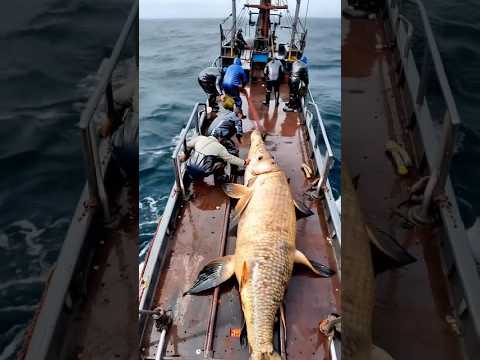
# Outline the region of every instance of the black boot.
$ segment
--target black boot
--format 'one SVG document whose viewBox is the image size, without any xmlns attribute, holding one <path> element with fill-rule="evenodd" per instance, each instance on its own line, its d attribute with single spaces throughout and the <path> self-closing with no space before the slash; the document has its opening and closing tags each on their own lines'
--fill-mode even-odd
<svg viewBox="0 0 480 360">
<path fill-rule="evenodd" d="M 268 106 L 270 102 L 270 93 L 268 90 L 265 97 L 265 101 L 263 102 L 263 106 L 264 105 Z"/>
</svg>

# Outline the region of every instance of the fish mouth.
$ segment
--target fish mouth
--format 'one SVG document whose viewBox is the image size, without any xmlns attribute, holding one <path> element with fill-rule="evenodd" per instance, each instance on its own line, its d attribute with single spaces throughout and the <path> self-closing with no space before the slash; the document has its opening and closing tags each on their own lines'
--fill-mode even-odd
<svg viewBox="0 0 480 360">
<path fill-rule="evenodd" d="M 256 176 L 268 174 L 277 173 L 282 171 L 278 169 L 274 169 L 272 170 L 262 170 L 258 171 L 252 170 L 251 173 L 252 175 Z"/>
</svg>

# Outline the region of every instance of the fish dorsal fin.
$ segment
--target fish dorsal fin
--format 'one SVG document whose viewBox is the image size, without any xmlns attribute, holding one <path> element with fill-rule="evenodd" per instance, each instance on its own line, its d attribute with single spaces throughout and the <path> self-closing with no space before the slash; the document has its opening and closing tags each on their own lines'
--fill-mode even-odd
<svg viewBox="0 0 480 360">
<path fill-rule="evenodd" d="M 222 188 L 226 195 L 232 198 L 239 199 L 250 194 L 252 190 L 246 186 L 239 184 L 231 183 L 227 183 L 222 185 Z"/>
<path fill-rule="evenodd" d="M 313 215 L 313 211 L 309 208 L 302 202 L 297 200 L 294 200 L 295 210 L 297 220 L 299 219 Z"/>
</svg>

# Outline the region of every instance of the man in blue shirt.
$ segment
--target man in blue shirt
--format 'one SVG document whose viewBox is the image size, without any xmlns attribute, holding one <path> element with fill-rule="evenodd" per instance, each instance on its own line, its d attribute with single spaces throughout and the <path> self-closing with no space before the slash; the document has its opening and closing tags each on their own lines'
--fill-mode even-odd
<svg viewBox="0 0 480 360">
<path fill-rule="evenodd" d="M 247 75 L 242 67 L 240 58 L 235 58 L 234 63 L 227 68 L 223 80 L 223 89 L 226 94 L 230 96 L 235 100 L 235 104 L 238 109 L 243 119 L 244 117 L 242 110 L 242 101 L 240 96 L 240 92 L 246 84 L 248 80 Z"/>
</svg>

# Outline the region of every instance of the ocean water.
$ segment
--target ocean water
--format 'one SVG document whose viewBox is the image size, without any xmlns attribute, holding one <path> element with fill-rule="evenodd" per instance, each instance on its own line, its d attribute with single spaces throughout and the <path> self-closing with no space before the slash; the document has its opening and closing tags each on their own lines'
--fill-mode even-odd
<svg viewBox="0 0 480 360">
<path fill-rule="evenodd" d="M 460 201 L 460 206 L 464 223 L 468 228 L 477 227 L 480 214 L 480 125 L 479 118 L 480 90 L 480 44 L 478 40 L 480 35 L 480 13 L 477 2 L 473 0 L 466 0 L 459 4 L 447 1 L 425 2 L 430 20 L 445 67 L 447 75 L 458 110 L 463 124 L 461 128 L 451 173 L 455 191 Z M 475 237 L 480 236 L 480 232 L 476 231 Z"/>
<path fill-rule="evenodd" d="M 444 65 L 447 76 L 458 110 L 462 123 L 459 133 L 450 173 L 463 221 L 469 233 L 471 242 L 477 250 L 478 261 L 480 262 L 480 244 L 478 240 L 480 236 L 480 187 L 478 186 L 480 177 L 480 123 L 478 119 L 480 99 L 480 94 L 478 90 L 480 83 L 480 48 L 478 40 L 480 33 L 480 12 L 475 10 L 478 6 L 477 2 L 470 0 L 460 3 L 445 1 L 423 1 Z M 423 60 L 424 35 L 417 8 L 411 4 L 405 3 L 404 12 L 415 28 L 413 40 L 413 48 L 414 54 L 420 66 Z M 433 81 L 427 92 L 431 97 L 430 103 L 432 112 L 437 119 L 441 119 L 446 108 L 445 103 L 440 95 L 440 90 L 437 81 Z"/>
<path fill-rule="evenodd" d="M 2 170 L 0 178 L 0 317 L 0 360 L 14 359 L 21 342 L 24 331 L 38 304 L 48 271 L 56 260 L 85 180 L 79 131 L 76 125 L 85 102 L 95 83 L 95 74 L 103 57 L 111 50 L 130 8 L 130 0 L 109 0 L 100 2 L 93 0 L 69 0 L 65 1 L 47 0 L 36 1 L 33 7 L 31 1 L 21 0 L 2 5 L 2 20 L 0 24 L 0 47 L 2 51 L 0 58 L 0 127 L 0 166 Z"/>
<path fill-rule="evenodd" d="M 197 74 L 215 59 L 219 52 L 219 19 L 176 19 L 172 20 L 156 19 L 140 19 L 140 26 L 140 219 L 140 259 L 143 257 L 148 244 L 154 234 L 159 216 L 161 215 L 174 180 L 170 157 L 176 142 L 176 137 L 188 119 L 195 102 L 204 100 L 205 96 L 197 82 Z M 340 146 L 341 142 L 340 105 L 340 62 L 340 19 L 308 19 L 308 36 L 305 54 L 309 60 L 310 88 L 320 108 L 330 141 L 337 161 L 331 173 L 330 179 L 336 195 L 339 195 L 340 177 Z"/>
</svg>

